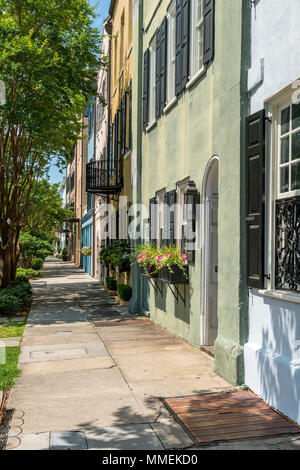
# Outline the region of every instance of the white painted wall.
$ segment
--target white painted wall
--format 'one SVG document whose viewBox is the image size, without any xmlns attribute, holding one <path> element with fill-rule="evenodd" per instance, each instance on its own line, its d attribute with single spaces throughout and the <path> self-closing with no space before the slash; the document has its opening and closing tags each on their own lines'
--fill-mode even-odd
<svg viewBox="0 0 300 470">
<path fill-rule="evenodd" d="M 249 292 L 249 337 L 248 342 L 245 346 L 245 382 L 252 390 L 269 404 L 300 424 L 300 304 L 267 297 L 254 289 Z M 252 65 L 248 75 L 248 87 L 251 99 L 251 114 L 264 108 L 264 102 L 295 81 L 300 77 L 300 56 L 299 52 L 300 36 L 300 0 L 256 0 L 256 6 L 252 8 L 252 34 L 251 43 Z"/>
<path fill-rule="evenodd" d="M 300 35 L 300 0 L 256 0 L 256 6 L 252 8 L 251 46 L 252 62 L 252 67 L 248 75 L 248 86 L 251 93 L 251 114 L 262 109 L 264 101 L 272 96 L 300 77 L 300 57 L 299 53 Z M 261 61 L 262 59 L 264 64 L 261 68 Z"/>
<path fill-rule="evenodd" d="M 249 337 L 248 342 L 245 346 L 245 382 L 253 391 L 273 407 L 300 424 L 300 304 L 277 300 L 261 295 L 256 292 L 250 292 L 249 303 Z"/>
</svg>

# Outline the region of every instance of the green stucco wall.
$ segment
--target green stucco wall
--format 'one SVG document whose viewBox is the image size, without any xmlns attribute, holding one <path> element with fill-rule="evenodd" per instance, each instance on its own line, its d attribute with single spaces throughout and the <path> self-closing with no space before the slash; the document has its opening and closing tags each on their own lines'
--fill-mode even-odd
<svg viewBox="0 0 300 470">
<path fill-rule="evenodd" d="M 214 156 L 219 156 L 219 242 L 218 337 L 215 347 L 215 370 L 233 384 L 243 382 L 243 344 L 247 337 L 247 295 L 244 268 L 245 263 L 244 244 L 240 241 L 244 231 L 244 183 L 243 150 L 244 146 L 243 123 L 248 107 L 246 84 L 250 45 L 249 40 L 250 9 L 249 2 L 237 0 L 215 0 L 215 57 L 204 75 L 190 88 L 180 95 L 177 104 L 158 120 L 157 125 L 147 133 L 143 133 L 140 125 L 141 143 L 137 132 L 135 136 L 138 176 L 141 180 L 140 200 L 148 207 L 150 198 L 165 187 L 167 191 L 176 188 L 176 183 L 188 177 L 195 182 L 198 189 L 202 194 L 203 177 L 209 161 Z M 186 305 L 179 301 L 178 305 L 169 289 L 165 285 L 163 296 L 150 290 L 149 308 L 152 319 L 196 346 L 200 346 L 201 282 L 201 266 L 202 254 L 200 249 L 196 254 L 195 265 L 190 268 L 191 283 Z M 133 85 L 136 101 L 134 108 L 133 127 L 141 117 L 141 102 L 137 101 L 141 93 L 142 82 L 140 76 L 142 68 L 136 65 L 143 59 L 138 54 L 143 54 L 164 17 L 170 2 L 166 0 L 145 2 L 143 16 L 144 34 L 136 30 L 137 21 L 133 25 L 134 31 Z M 137 48 L 138 37 L 142 44 L 142 51 Z"/>
</svg>

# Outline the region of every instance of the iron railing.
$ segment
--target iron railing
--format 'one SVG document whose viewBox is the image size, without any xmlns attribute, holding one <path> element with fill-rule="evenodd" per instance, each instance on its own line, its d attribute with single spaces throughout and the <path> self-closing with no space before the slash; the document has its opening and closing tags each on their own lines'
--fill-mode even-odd
<svg viewBox="0 0 300 470">
<path fill-rule="evenodd" d="M 118 161 L 114 160 L 113 161 L 107 160 L 101 160 L 88 163 L 86 173 L 86 192 L 97 195 L 110 194 L 116 194 L 120 192 L 122 188 L 123 184 L 123 178 L 122 163 L 119 159 Z"/>
<path fill-rule="evenodd" d="M 300 291 L 300 197 L 287 199 L 276 201 L 276 288 L 291 291 Z"/>
</svg>

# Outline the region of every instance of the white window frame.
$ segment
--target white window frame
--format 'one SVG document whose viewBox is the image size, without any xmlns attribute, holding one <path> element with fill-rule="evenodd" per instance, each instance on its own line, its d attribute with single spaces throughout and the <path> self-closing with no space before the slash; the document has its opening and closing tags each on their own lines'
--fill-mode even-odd
<svg viewBox="0 0 300 470">
<path fill-rule="evenodd" d="M 157 231 L 157 243 L 159 247 L 162 247 L 162 235 L 164 227 L 164 199 L 166 191 L 164 188 L 163 190 L 159 191 L 156 195 L 158 205 L 157 218 L 157 225 L 156 223 Z"/>
<path fill-rule="evenodd" d="M 190 79 L 199 73 L 198 72 L 202 70 L 204 66 L 203 61 L 203 51 L 204 29 L 204 18 L 203 14 L 204 10 L 204 0 L 191 0 L 190 33 Z M 200 7 L 201 4 L 201 18 L 198 14 L 198 10 Z M 202 40 L 200 43 L 200 34 L 202 34 Z"/>
<path fill-rule="evenodd" d="M 156 121 L 155 114 L 155 110 L 156 88 L 156 36 L 154 36 L 150 44 L 149 50 L 150 54 L 149 67 L 149 107 L 148 111 L 149 115 L 148 114 L 149 128 Z"/>
<path fill-rule="evenodd" d="M 291 128 L 292 116 L 292 108 L 293 104 L 291 99 L 283 105 L 278 108 L 277 119 L 278 124 L 277 127 L 278 149 L 277 154 L 277 193 L 278 199 L 284 199 L 300 195 L 300 189 L 296 190 L 291 190 L 291 171 L 292 165 L 296 163 L 300 163 L 300 158 L 293 160 L 291 159 L 292 153 L 292 139 L 291 137 L 295 134 L 300 132 L 300 126 L 294 130 Z M 288 132 L 282 135 L 281 134 L 281 115 L 282 111 L 290 106 L 290 127 Z M 286 137 L 290 137 L 289 148 L 289 162 L 282 164 L 281 161 L 281 140 Z M 280 192 L 281 176 L 281 168 L 288 167 L 289 169 L 289 191 L 285 192 Z"/>
<path fill-rule="evenodd" d="M 167 13 L 168 27 L 167 58 L 167 106 L 176 98 L 175 91 L 175 80 L 176 58 L 176 1 L 174 0 L 173 1 L 169 8 Z"/>
<path fill-rule="evenodd" d="M 276 259 L 275 245 L 276 243 L 276 214 L 275 201 L 281 199 L 288 199 L 300 195 L 300 190 L 284 193 L 280 193 L 280 185 L 281 129 L 281 111 L 291 104 L 294 91 L 291 87 L 287 87 L 265 103 L 266 113 L 269 117 L 270 125 L 266 127 L 266 203 L 265 226 L 265 272 L 270 274 L 270 278 L 265 280 L 265 288 L 259 292 L 268 297 L 294 302 L 300 302 L 300 293 L 284 291 L 276 289 L 275 275 Z"/>
</svg>

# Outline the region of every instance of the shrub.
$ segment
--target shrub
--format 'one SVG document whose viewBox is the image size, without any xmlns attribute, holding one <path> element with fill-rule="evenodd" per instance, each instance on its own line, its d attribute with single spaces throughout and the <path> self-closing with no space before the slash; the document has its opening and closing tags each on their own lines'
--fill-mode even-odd
<svg viewBox="0 0 300 470">
<path fill-rule="evenodd" d="M 0 289 L 0 312 L 6 314 L 14 314 L 18 312 L 27 304 L 28 304 L 31 298 L 31 287 L 28 281 L 18 279 L 10 284 L 6 289 Z"/>
<path fill-rule="evenodd" d="M 20 311 L 22 306 L 22 300 L 11 293 L 6 290 L 8 289 L 2 289 L 4 290 L 0 290 L 0 312 L 3 313 L 12 314 L 16 313 Z"/>
<path fill-rule="evenodd" d="M 41 258 L 35 258 L 32 260 L 31 267 L 32 269 L 38 271 L 42 269 L 43 265 L 43 259 Z"/>
<path fill-rule="evenodd" d="M 127 302 L 131 300 L 132 296 L 132 289 L 130 286 L 123 284 L 119 284 L 117 289 L 120 297 L 122 300 Z"/>
<path fill-rule="evenodd" d="M 33 258 L 40 258 L 44 260 L 48 256 L 54 254 L 54 249 L 53 244 L 49 241 L 33 235 L 27 232 L 22 232 L 20 238 L 20 251 L 21 249 L 20 258 L 20 265 L 24 268 L 31 268 L 31 263 Z"/>
<path fill-rule="evenodd" d="M 130 259 L 131 248 L 129 244 L 125 242 L 119 241 L 114 242 L 114 243 L 102 248 L 99 257 L 101 262 L 107 267 L 114 270 L 118 268 L 120 272 L 126 271 L 130 269 L 131 263 L 131 257 Z"/>
<path fill-rule="evenodd" d="M 40 277 L 40 273 L 37 271 L 32 269 L 28 269 L 18 268 L 17 270 L 17 274 L 16 279 L 19 281 L 23 280 L 27 280 L 31 279 L 38 278 Z"/>
<path fill-rule="evenodd" d="M 62 257 L 63 261 L 68 261 L 68 254 L 66 248 L 64 248 L 62 252 Z"/>
<path fill-rule="evenodd" d="M 116 279 L 109 277 L 107 277 L 106 280 L 106 284 L 109 290 L 114 291 L 118 290 L 117 289 L 117 283 Z"/>
</svg>

